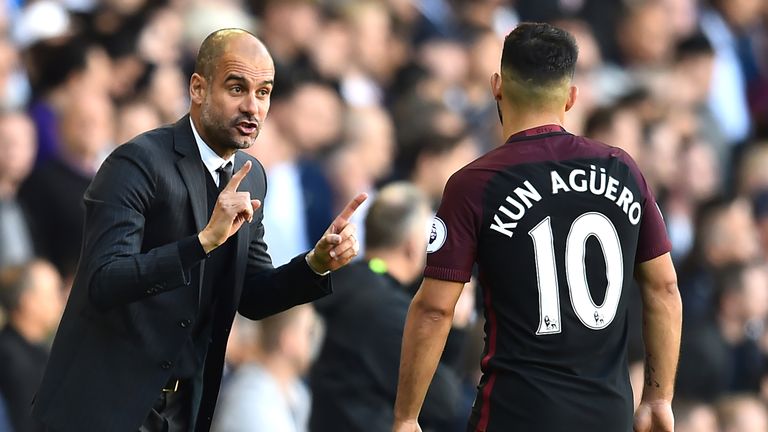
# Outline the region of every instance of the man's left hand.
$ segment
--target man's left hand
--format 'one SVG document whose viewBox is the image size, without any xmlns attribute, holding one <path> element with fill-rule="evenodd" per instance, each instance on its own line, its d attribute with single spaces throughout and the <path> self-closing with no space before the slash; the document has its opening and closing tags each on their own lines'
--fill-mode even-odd
<svg viewBox="0 0 768 432">
<path fill-rule="evenodd" d="M 347 204 L 343 211 L 338 215 L 312 250 L 307 256 L 307 260 L 310 266 L 315 272 L 320 274 L 338 269 L 349 263 L 359 252 L 359 242 L 355 235 L 356 229 L 354 225 L 349 222 L 356 209 L 368 198 L 367 194 L 361 193 Z"/>
</svg>

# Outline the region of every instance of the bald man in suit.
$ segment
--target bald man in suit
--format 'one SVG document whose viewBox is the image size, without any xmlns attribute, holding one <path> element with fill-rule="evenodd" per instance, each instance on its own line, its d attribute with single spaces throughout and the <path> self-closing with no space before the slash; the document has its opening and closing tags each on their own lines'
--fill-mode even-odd
<svg viewBox="0 0 768 432">
<path fill-rule="evenodd" d="M 265 46 L 251 34 L 239 29 L 222 29 L 207 36 L 200 49 L 189 87 L 191 111 L 177 123 L 142 134 L 111 153 L 85 194 L 86 217 L 84 246 L 72 292 L 54 342 L 48 367 L 34 404 L 34 415 L 55 432 L 208 431 L 219 389 L 226 344 L 235 312 L 255 320 L 324 296 L 332 292 L 328 273 L 350 262 L 359 249 L 349 218 L 367 196 L 360 194 L 338 216 L 312 250 L 298 256 L 284 266 L 273 268 L 264 239 L 261 204 L 266 194 L 266 176 L 258 160 L 238 150 L 253 146 L 267 116 L 274 79 L 274 64 Z"/>
</svg>

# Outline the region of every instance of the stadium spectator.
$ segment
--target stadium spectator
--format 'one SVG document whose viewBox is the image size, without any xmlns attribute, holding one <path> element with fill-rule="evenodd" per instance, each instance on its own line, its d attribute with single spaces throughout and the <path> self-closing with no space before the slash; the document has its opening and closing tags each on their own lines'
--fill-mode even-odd
<svg viewBox="0 0 768 432">
<path fill-rule="evenodd" d="M 25 114 L 18 112 L 0 113 L 0 265 L 18 265 L 33 259 L 34 247 L 27 220 L 17 200 L 18 189 L 21 183 L 31 171 L 36 147 L 34 126 L 30 120 Z"/>
<path fill-rule="evenodd" d="M 753 196 L 763 190 L 768 189 L 768 170 L 765 169 L 768 167 L 768 141 L 760 141 L 754 143 L 747 148 L 743 154 L 736 175 L 736 192 L 740 195 L 748 197 Z"/>
<path fill-rule="evenodd" d="M 662 2 L 657 0 L 650 0 L 628 5 L 618 24 L 617 40 L 621 51 L 622 63 L 630 68 L 639 69 L 657 67 L 667 62 L 671 58 L 673 47 L 673 30 L 667 23 L 667 10 Z"/>
<path fill-rule="evenodd" d="M 19 199 L 28 217 L 37 255 L 51 261 L 68 282 L 73 277 L 81 249 L 85 211 L 83 196 L 104 157 L 114 143 L 113 106 L 104 94 L 94 93 L 82 93 L 70 102 L 59 118 L 59 147 L 57 155 L 34 169 L 19 190 Z"/>
<path fill-rule="evenodd" d="M 715 300 L 716 287 L 715 272 L 732 264 L 747 263 L 754 259 L 758 259 L 761 252 L 749 202 L 744 198 L 734 198 L 716 197 L 704 203 L 696 210 L 695 237 L 691 252 L 680 265 L 680 289 L 684 307 L 685 321 L 693 325 L 701 320 L 712 317 L 717 306 Z"/>
<path fill-rule="evenodd" d="M 26 53 L 26 65 L 29 75 L 33 99 L 28 110 L 35 123 L 37 133 L 38 147 L 36 162 L 37 167 L 58 155 L 62 145 L 60 121 L 63 114 L 84 95 L 94 94 L 107 96 L 112 66 L 103 48 L 81 37 L 66 37 L 62 39 L 43 40 L 30 47 Z"/>
<path fill-rule="evenodd" d="M 406 178 L 419 188 L 427 197 L 435 209 L 439 203 L 443 190 L 450 176 L 459 169 L 470 162 L 478 156 L 478 145 L 472 137 L 464 132 L 453 135 L 432 134 L 402 150 L 400 158 L 404 172 L 408 173 Z"/>
<path fill-rule="evenodd" d="M 270 252 L 274 263 L 279 265 L 286 262 L 318 240 L 332 219 L 334 208 L 333 192 L 320 164 L 314 159 L 319 152 L 339 139 L 342 125 L 342 106 L 337 94 L 329 86 L 311 82 L 301 84 L 295 89 L 288 88 L 273 104 L 269 127 L 277 127 L 282 139 L 274 141 L 266 151 L 278 153 L 282 159 L 272 161 L 267 168 L 267 181 L 270 186 L 270 192 L 266 198 L 264 210 L 265 240 L 271 245 Z M 279 205 L 269 205 L 274 201 L 279 200 Z"/>
<path fill-rule="evenodd" d="M 7 412 L 6 404 L 1 393 L 0 396 L 0 431 L 8 432 L 12 432 L 11 425 L 11 421 Z"/>
<path fill-rule="evenodd" d="M 157 109 L 152 104 L 142 100 L 134 100 L 120 105 L 117 109 L 115 121 L 115 143 L 124 143 L 147 130 L 150 130 L 159 127 L 162 123 L 160 115 Z"/>
<path fill-rule="evenodd" d="M 60 319 L 63 304 L 62 283 L 59 275 L 53 266 L 45 261 L 34 261 L 27 264 L 0 269 L 0 306 L 7 311 L 7 322 L 0 332 L 0 394 L 4 395 L 14 432 L 42 432 L 46 430 L 41 423 L 31 417 L 30 407 L 37 387 L 42 378 L 48 355 L 47 345 Z"/>
<path fill-rule="evenodd" d="M 427 225 L 431 211 L 424 194 L 411 185 L 394 183 L 383 188 L 371 205 L 366 219 L 365 258 L 334 275 L 334 295 L 315 303 L 326 324 L 327 333 L 320 355 L 312 369 L 310 379 L 313 396 L 311 427 L 313 431 L 390 432 L 394 419 L 393 407 L 396 393 L 398 365 L 405 318 L 411 297 L 406 290 L 421 274 L 426 256 Z M 446 354 L 433 382 L 421 416 L 424 426 L 444 431 L 458 405 L 459 382 L 456 370 L 450 365 L 461 350 Z M 471 301 L 457 312 L 453 328 L 464 328 L 468 323 L 468 313 L 474 308 Z M 461 347 L 461 336 L 453 342 Z M 472 292 L 466 298 L 472 299 Z"/>
<path fill-rule="evenodd" d="M 762 251 L 768 251 L 768 188 L 767 188 L 757 192 L 753 196 L 753 201 L 752 205 L 754 212 L 755 223 L 757 224 L 757 228 L 759 235 L 760 243 Z"/>
<path fill-rule="evenodd" d="M 11 109 L 21 109 L 29 96 L 29 90 L 26 78 L 22 71 L 20 54 L 15 48 L 11 41 L 0 33 L 0 109 L 6 110 Z"/>
<path fill-rule="evenodd" d="M 740 394 L 725 397 L 717 403 L 716 407 L 722 432 L 762 432 L 768 429 L 768 413 L 764 404 L 754 397 L 749 395 Z"/>
<path fill-rule="evenodd" d="M 709 96 L 709 106 L 728 143 L 733 145 L 741 144 L 749 137 L 752 121 L 749 114 L 747 98 L 747 72 L 740 56 L 744 52 L 740 48 L 740 44 L 745 41 L 742 33 L 759 19 L 760 2 L 752 0 L 741 1 L 713 0 L 710 7 L 704 9 L 700 16 L 700 26 L 715 51 L 715 61 L 712 85 Z"/>
<path fill-rule="evenodd" d="M 260 322 L 248 320 L 240 315 L 236 315 L 230 334 L 225 356 L 225 373 L 222 382 L 222 389 L 226 386 L 229 377 L 231 377 L 231 372 L 235 370 L 242 365 L 256 360 L 260 351 L 259 345 L 260 341 Z"/>
<path fill-rule="evenodd" d="M 616 143 L 617 147 L 621 148 L 631 156 L 640 164 L 642 164 L 640 159 L 644 154 L 641 147 L 643 145 L 642 132 L 642 123 L 636 114 L 629 108 L 616 105 L 611 105 L 594 110 L 586 121 L 584 135 L 591 138 L 604 143 Z"/>
<path fill-rule="evenodd" d="M 359 238 L 365 238 L 365 226 L 364 222 L 371 200 L 375 197 L 377 184 L 385 179 L 391 172 L 395 149 L 394 127 L 386 111 L 376 106 L 349 108 L 345 116 L 344 127 L 344 141 L 326 161 L 326 171 L 333 188 L 336 208 L 340 206 L 347 197 L 353 197 L 357 191 L 367 191 L 370 200 L 362 204 L 355 214 L 353 221 L 358 227 Z M 364 255 L 364 244 L 359 252 Z"/>
<path fill-rule="evenodd" d="M 674 404 L 675 418 L 675 432 L 721 432 L 718 422 L 717 415 L 713 406 L 705 403 L 680 400 Z"/>
<path fill-rule="evenodd" d="M 768 359 L 762 343 L 765 333 L 764 327 L 768 316 L 768 270 L 763 262 L 745 264 L 739 263 L 726 266 L 717 272 L 716 310 L 713 319 L 698 319 L 686 324 L 681 352 L 678 393 L 685 398 L 712 401 L 730 392 L 759 392 L 760 379 Z"/>
<path fill-rule="evenodd" d="M 159 65 L 151 74 L 146 92 L 146 98 L 153 104 L 159 115 L 161 124 L 171 123 L 176 119 L 183 114 L 188 102 L 186 91 L 187 84 L 182 72 L 179 68 L 173 65 Z"/>
<path fill-rule="evenodd" d="M 218 432 L 242 432 L 263 431 L 286 432 L 306 432 L 310 413 L 311 397 L 308 389 L 301 379 L 309 367 L 316 344 L 316 318 L 312 306 L 302 305 L 263 320 L 259 323 L 258 348 L 246 353 L 246 357 L 229 379 L 225 390 L 220 397 L 220 407 L 211 431 Z"/>
</svg>

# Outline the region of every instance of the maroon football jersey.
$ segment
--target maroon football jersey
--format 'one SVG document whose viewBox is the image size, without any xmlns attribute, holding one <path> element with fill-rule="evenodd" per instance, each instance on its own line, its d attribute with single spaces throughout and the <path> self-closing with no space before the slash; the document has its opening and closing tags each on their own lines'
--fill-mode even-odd
<svg viewBox="0 0 768 432">
<path fill-rule="evenodd" d="M 468 281 L 476 263 L 484 296 L 486 323 L 486 343 L 481 365 L 483 375 L 470 422 L 470 431 L 631 431 L 633 404 L 626 357 L 628 296 L 636 263 L 653 259 L 671 250 L 663 220 L 652 193 L 634 161 L 623 150 L 568 133 L 559 126 L 547 125 L 514 134 L 504 145 L 488 153 L 455 173 L 447 184 L 430 236 L 425 277 L 462 282 Z"/>
</svg>

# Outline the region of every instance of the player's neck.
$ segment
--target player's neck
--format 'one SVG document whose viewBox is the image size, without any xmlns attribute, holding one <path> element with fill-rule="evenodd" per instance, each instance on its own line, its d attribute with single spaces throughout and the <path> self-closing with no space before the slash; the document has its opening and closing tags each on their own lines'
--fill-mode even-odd
<svg viewBox="0 0 768 432">
<path fill-rule="evenodd" d="M 563 125 L 564 120 L 564 113 L 548 112 L 526 113 L 504 113 L 504 121 L 502 126 L 505 139 L 519 132 L 541 126 L 551 124 Z"/>
</svg>

